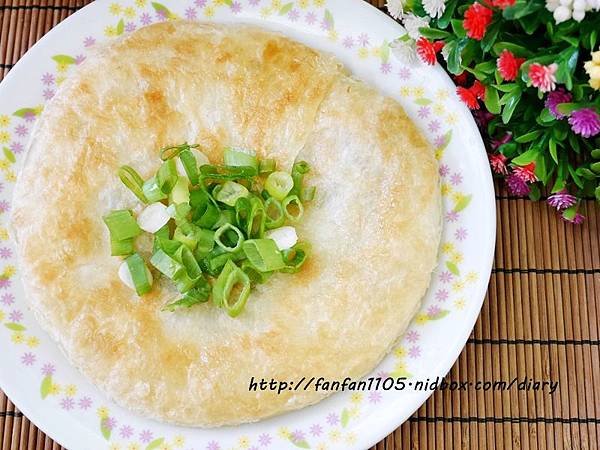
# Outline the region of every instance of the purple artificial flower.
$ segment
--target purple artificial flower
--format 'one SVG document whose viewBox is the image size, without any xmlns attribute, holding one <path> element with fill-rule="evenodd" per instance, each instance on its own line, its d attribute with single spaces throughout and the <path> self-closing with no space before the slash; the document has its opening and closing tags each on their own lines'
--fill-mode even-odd
<svg viewBox="0 0 600 450">
<path fill-rule="evenodd" d="M 315 424 L 310 427 L 310 431 L 311 435 L 317 437 L 321 435 L 323 430 L 321 425 L 317 424 Z"/>
<path fill-rule="evenodd" d="M 163 10 L 158 10 L 156 13 L 156 17 L 157 21 L 161 22 L 162 21 L 166 21 L 167 19 L 167 13 Z"/>
<path fill-rule="evenodd" d="M 487 128 L 488 123 L 493 119 L 494 115 L 488 111 L 484 109 L 479 109 L 481 110 L 476 110 L 472 112 L 475 120 L 480 129 L 484 129 Z"/>
<path fill-rule="evenodd" d="M 383 74 L 388 74 L 390 73 L 392 69 L 392 65 L 390 63 L 386 62 L 384 63 L 382 63 L 380 67 L 380 72 Z"/>
<path fill-rule="evenodd" d="M 202 8 L 207 4 L 206 0 L 195 0 L 194 4 L 195 3 L 197 7 Z"/>
<path fill-rule="evenodd" d="M 74 407 L 74 401 L 73 399 L 69 397 L 64 397 L 60 402 L 61 408 L 67 411 L 69 411 L 73 409 Z"/>
<path fill-rule="evenodd" d="M 406 337 L 407 341 L 413 343 L 419 340 L 420 336 L 418 332 L 414 330 L 410 330 L 406 335 Z"/>
<path fill-rule="evenodd" d="M 237 1 L 233 1 L 230 8 L 233 13 L 236 14 L 240 13 L 242 9 L 241 3 Z"/>
<path fill-rule="evenodd" d="M 84 396 L 86 397 L 81 398 L 78 403 L 79 408 L 85 410 L 89 409 L 92 405 L 92 401 L 90 397 Z"/>
<path fill-rule="evenodd" d="M 512 134 L 508 132 L 501 137 L 492 139 L 490 143 L 491 147 L 493 150 L 497 150 L 500 146 L 509 142 L 512 138 Z"/>
<path fill-rule="evenodd" d="M 292 432 L 291 437 L 292 441 L 297 442 L 303 441 L 305 439 L 305 435 L 303 431 L 299 430 L 294 430 L 296 431 Z"/>
<path fill-rule="evenodd" d="M 24 145 L 19 142 L 15 141 L 11 143 L 10 147 L 11 151 L 18 154 L 22 152 L 24 149 Z"/>
<path fill-rule="evenodd" d="M 18 125 L 15 129 L 15 133 L 20 137 L 23 137 L 28 134 L 29 131 L 27 127 L 21 124 L 22 125 Z"/>
<path fill-rule="evenodd" d="M 10 248 L 6 247 L 2 247 L 1 249 L 0 247 L 0 258 L 3 259 L 9 259 L 11 256 L 12 258 L 12 251 Z"/>
<path fill-rule="evenodd" d="M 447 222 L 453 222 L 457 221 L 459 217 L 459 213 L 453 210 L 447 213 L 445 217 Z"/>
<path fill-rule="evenodd" d="M 221 447 L 220 446 L 216 441 L 210 441 L 207 446 L 206 449 L 209 450 L 220 450 Z"/>
<path fill-rule="evenodd" d="M 85 56 L 81 54 L 77 55 L 76 54 L 75 63 L 75 64 L 79 65 L 85 61 Z"/>
<path fill-rule="evenodd" d="M 377 403 L 381 401 L 382 396 L 380 392 L 376 391 L 372 391 L 371 393 L 370 391 L 368 398 L 370 403 L 376 404 Z"/>
<path fill-rule="evenodd" d="M 124 28 L 126 32 L 130 33 L 136 30 L 136 24 L 133 22 L 128 22 L 125 26 L 125 28 Z"/>
<path fill-rule="evenodd" d="M 29 111 L 25 113 L 24 118 L 26 122 L 34 122 L 36 119 L 36 114 L 30 111 Z"/>
<path fill-rule="evenodd" d="M 445 135 L 437 135 L 433 142 L 435 147 L 438 148 L 439 148 L 443 147 L 446 143 L 447 138 L 446 137 Z"/>
<path fill-rule="evenodd" d="M 6 289 L 10 288 L 12 283 L 10 279 L 6 278 L 0 278 L 0 289 Z"/>
<path fill-rule="evenodd" d="M 462 175 L 459 173 L 455 173 L 450 177 L 450 181 L 454 186 L 458 185 L 462 183 L 463 179 Z"/>
<path fill-rule="evenodd" d="M 47 363 L 42 368 L 42 374 L 44 374 L 46 376 L 52 376 L 55 372 L 55 368 L 53 364 Z"/>
<path fill-rule="evenodd" d="M 438 120 L 434 120 L 430 122 L 428 126 L 429 131 L 432 133 L 439 131 L 439 130 L 441 126 L 439 121 Z"/>
<path fill-rule="evenodd" d="M 89 36 L 84 39 L 84 45 L 85 47 L 89 47 L 93 46 L 96 42 L 95 38 L 91 37 L 93 36 Z"/>
<path fill-rule="evenodd" d="M 433 317 L 440 313 L 441 310 L 439 306 L 435 305 L 431 305 L 427 310 L 427 314 L 431 317 Z"/>
<path fill-rule="evenodd" d="M 133 430 L 131 426 L 127 425 L 120 427 L 119 433 L 122 439 L 127 439 L 131 438 L 133 434 Z"/>
<path fill-rule="evenodd" d="M 600 115 L 592 108 L 583 108 L 576 111 L 572 112 L 568 120 L 574 133 L 578 134 L 585 138 L 596 136 L 600 131 Z"/>
<path fill-rule="evenodd" d="M 558 105 L 562 103 L 569 103 L 572 99 L 572 95 L 563 88 L 558 89 L 550 92 L 547 96 L 545 103 L 545 107 L 549 109 L 551 115 L 557 119 L 561 119 L 566 116 L 557 110 Z"/>
<path fill-rule="evenodd" d="M 116 427 L 117 423 L 116 419 L 113 417 L 108 417 L 104 419 L 103 420 L 103 424 L 105 428 L 109 430 L 113 430 Z"/>
<path fill-rule="evenodd" d="M 33 353 L 30 352 L 24 353 L 21 358 L 22 365 L 31 366 L 35 363 L 36 359 L 36 357 Z"/>
<path fill-rule="evenodd" d="M 448 291 L 444 289 L 439 289 L 441 290 L 436 291 L 435 296 L 436 300 L 442 302 L 447 300 L 449 295 Z"/>
<path fill-rule="evenodd" d="M 351 37 L 353 36 L 346 36 L 343 41 L 343 45 L 344 47 L 349 49 L 353 47 L 354 45 L 354 39 Z"/>
<path fill-rule="evenodd" d="M 507 185 L 510 193 L 516 196 L 522 197 L 528 195 L 530 192 L 530 188 L 528 184 L 520 177 L 513 172 L 506 178 Z"/>
<path fill-rule="evenodd" d="M 312 25 L 316 22 L 316 16 L 314 12 L 308 12 L 305 17 L 305 20 L 307 24 Z"/>
<path fill-rule="evenodd" d="M 363 33 L 358 36 L 358 40 L 359 44 L 361 47 L 365 47 L 368 46 L 370 41 L 368 35 L 364 33 Z"/>
<path fill-rule="evenodd" d="M 421 106 L 418 111 L 418 117 L 422 119 L 423 119 L 429 116 L 430 112 L 430 108 L 427 106 Z"/>
<path fill-rule="evenodd" d="M 45 100 L 49 100 L 54 96 L 55 92 L 53 89 L 45 89 L 43 92 L 43 97 Z"/>
<path fill-rule="evenodd" d="M 453 276 L 451 272 L 447 271 L 443 271 L 439 276 L 440 281 L 443 283 L 449 283 L 452 279 Z"/>
<path fill-rule="evenodd" d="M 139 438 L 139 440 L 143 443 L 147 443 L 151 441 L 153 438 L 153 433 L 149 430 L 144 430 L 140 433 Z"/>
<path fill-rule="evenodd" d="M 185 16 L 187 20 L 195 20 L 197 17 L 197 13 L 195 9 L 191 7 L 190 7 L 185 10 Z"/>
<path fill-rule="evenodd" d="M 338 415 L 334 413 L 331 413 L 327 416 L 326 420 L 328 424 L 333 426 L 338 424 L 339 420 L 339 419 Z"/>
<path fill-rule="evenodd" d="M 55 80 L 55 78 L 53 74 L 49 73 L 44 73 L 42 77 L 42 80 L 43 84 L 48 86 L 54 84 Z"/>
<path fill-rule="evenodd" d="M 419 346 L 413 346 L 409 349 L 408 353 L 409 357 L 414 359 L 420 357 L 421 353 L 421 350 Z"/>
<path fill-rule="evenodd" d="M 140 21 L 142 24 L 143 25 L 148 25 L 152 23 L 152 17 L 147 13 L 143 13 L 140 17 Z"/>
<path fill-rule="evenodd" d="M 461 227 L 462 228 L 458 228 L 455 232 L 455 237 L 458 241 L 462 241 L 466 239 L 467 235 L 467 231 L 465 228 Z"/>
<path fill-rule="evenodd" d="M 300 13 L 297 9 L 293 9 L 288 13 L 288 17 L 290 21 L 295 22 L 300 18 Z"/>
<path fill-rule="evenodd" d="M 9 318 L 11 321 L 12 322 L 20 322 L 23 318 L 23 314 L 21 311 L 17 310 L 14 310 L 10 313 Z"/>
<path fill-rule="evenodd" d="M 398 75 L 401 78 L 399 79 L 405 80 L 409 79 L 411 76 L 411 70 L 405 67 L 399 70 Z"/>
<path fill-rule="evenodd" d="M 577 202 L 577 198 L 569 193 L 566 189 L 565 189 L 557 193 L 550 195 L 547 200 L 548 204 L 553 207 L 560 211 L 568 208 L 572 206 Z"/>
<path fill-rule="evenodd" d="M 441 164 L 439 167 L 439 175 L 443 177 L 444 177 L 449 174 L 450 171 L 449 167 L 445 164 Z"/>
<path fill-rule="evenodd" d="M 8 306 L 14 303 L 14 295 L 10 293 L 4 293 L 6 294 L 2 295 L 1 300 L 2 303 Z"/>
<path fill-rule="evenodd" d="M 263 433 L 258 438 L 258 440 L 261 446 L 269 446 L 272 440 L 271 436 L 269 434 Z"/>
<path fill-rule="evenodd" d="M 0 202 L 0 212 L 2 213 L 7 212 L 10 206 L 8 202 L 9 201 L 3 200 L 1 201 Z"/>
<path fill-rule="evenodd" d="M 249 4 L 252 6 L 257 6 L 260 2 L 260 0 L 249 0 Z M 206 1 L 204 0 L 199 0 L 202 1 Z"/>
</svg>

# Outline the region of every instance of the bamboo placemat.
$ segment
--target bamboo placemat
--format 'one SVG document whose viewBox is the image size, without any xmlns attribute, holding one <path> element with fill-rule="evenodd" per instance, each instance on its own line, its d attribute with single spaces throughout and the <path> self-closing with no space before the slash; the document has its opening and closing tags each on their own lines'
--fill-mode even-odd
<svg viewBox="0 0 600 450">
<path fill-rule="evenodd" d="M 553 396 L 539 392 L 499 391 L 438 391 L 403 425 L 374 448 L 378 450 L 499 449 L 549 450 L 558 449 L 599 450 L 600 437 L 600 210 L 593 200 L 586 201 L 587 220 L 583 226 L 565 225 L 545 203 L 533 203 L 508 196 L 502 189 L 497 189 L 497 246 L 494 268 L 488 292 L 480 317 L 466 346 L 447 379 L 474 382 L 478 380 L 547 379 L 559 381 L 559 388 Z M 91 0 L 0 0 L 0 69 L 2 78 L 31 45 L 62 20 Z M 39 431 L 0 391 L 0 450 L 45 450 L 62 448 Z M 383 9 L 385 0 L 370 0 L 372 4 Z"/>
</svg>

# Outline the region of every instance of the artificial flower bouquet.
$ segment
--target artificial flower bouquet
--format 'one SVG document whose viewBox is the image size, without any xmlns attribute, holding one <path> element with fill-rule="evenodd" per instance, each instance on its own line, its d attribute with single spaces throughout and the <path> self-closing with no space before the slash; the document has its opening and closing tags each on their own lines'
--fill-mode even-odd
<svg viewBox="0 0 600 450">
<path fill-rule="evenodd" d="M 600 49 L 600 0 L 388 0 L 387 5 L 390 14 L 401 21 L 407 32 L 392 43 L 393 53 L 407 64 L 434 64 L 438 61 L 450 72 L 457 85 L 457 94 L 472 111 L 486 143 L 491 167 L 496 175 L 504 178 L 511 194 L 537 200 L 548 192 L 547 202 L 568 222 L 581 223 L 584 219 L 581 199 L 593 197 L 600 201 Z"/>
</svg>

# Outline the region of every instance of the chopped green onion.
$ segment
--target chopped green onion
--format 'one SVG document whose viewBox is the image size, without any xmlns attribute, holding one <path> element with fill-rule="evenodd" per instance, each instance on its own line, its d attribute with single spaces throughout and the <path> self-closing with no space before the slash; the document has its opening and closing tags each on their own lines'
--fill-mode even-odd
<svg viewBox="0 0 600 450">
<path fill-rule="evenodd" d="M 108 228 L 112 240 L 119 241 L 136 237 L 141 233 L 141 229 L 129 210 L 114 210 L 102 218 Z"/>
<path fill-rule="evenodd" d="M 239 167 L 220 166 L 212 165 L 205 165 L 200 167 L 200 175 L 202 179 L 223 180 L 232 180 L 249 179 L 257 175 L 257 170 L 254 168 L 245 166 Z"/>
<path fill-rule="evenodd" d="M 291 195 L 283 200 L 282 205 L 283 210 L 286 217 L 291 221 L 296 222 L 300 220 L 303 215 L 304 211 L 303 205 L 297 195 Z"/>
<path fill-rule="evenodd" d="M 218 201 L 232 207 L 234 207 L 238 199 L 248 197 L 249 193 L 248 189 L 244 186 L 238 183 L 231 181 L 226 181 L 223 185 L 219 185 L 220 189 L 215 194 L 213 191 L 214 198 Z"/>
<path fill-rule="evenodd" d="M 244 260 L 241 265 L 241 269 L 247 274 L 252 283 L 257 284 L 263 284 L 272 276 L 273 272 L 262 272 L 256 269 L 248 260 Z"/>
<path fill-rule="evenodd" d="M 185 273 L 185 269 L 183 265 L 178 261 L 170 256 L 163 250 L 159 248 L 153 255 L 150 260 L 151 264 L 158 270 L 167 277 L 172 280 L 181 275 Z"/>
<path fill-rule="evenodd" d="M 159 229 L 157 232 L 154 233 L 153 248 L 153 252 L 155 252 L 159 247 L 160 249 L 160 239 L 167 240 L 171 239 L 170 238 L 170 230 L 168 224 Z"/>
<path fill-rule="evenodd" d="M 283 251 L 283 258 L 285 263 L 285 267 L 280 271 L 287 273 L 295 273 L 299 271 L 301 267 L 305 262 L 308 256 L 309 248 L 308 244 L 303 243 L 299 243 L 292 248 Z"/>
<path fill-rule="evenodd" d="M 167 198 L 167 194 L 163 193 L 158 183 L 156 175 L 145 181 L 142 187 L 143 192 L 147 200 L 147 202 L 152 203 L 160 201 Z"/>
<path fill-rule="evenodd" d="M 120 167 L 118 171 L 118 175 L 123 184 L 141 201 L 144 203 L 148 201 L 145 196 L 142 187 L 144 182 L 140 175 L 132 168 L 129 166 L 125 165 Z"/>
<path fill-rule="evenodd" d="M 266 160 L 261 160 L 259 166 L 259 174 L 269 174 L 275 171 L 276 169 L 276 161 L 273 159 L 264 159 Z"/>
<path fill-rule="evenodd" d="M 175 162 L 173 159 L 169 159 L 163 163 L 159 169 L 157 175 L 157 180 L 160 190 L 165 194 L 169 194 L 172 190 L 177 182 L 178 176 Z"/>
<path fill-rule="evenodd" d="M 132 254 L 134 251 L 134 238 L 120 240 L 116 240 L 111 238 L 110 242 L 111 248 L 111 256 L 126 256 Z"/>
<path fill-rule="evenodd" d="M 172 312 L 179 308 L 189 308 L 194 305 L 207 302 L 212 291 L 212 287 L 204 277 L 202 277 L 196 286 L 185 293 L 182 298 L 163 307 L 162 310 Z"/>
<path fill-rule="evenodd" d="M 215 230 L 221 227 L 226 224 L 233 224 L 235 220 L 235 211 L 227 209 L 228 210 L 224 210 L 220 211 L 220 215 L 218 220 L 217 222 L 213 227 Z"/>
<path fill-rule="evenodd" d="M 265 227 L 268 229 L 272 229 L 280 227 L 284 224 L 285 220 L 285 216 L 283 208 L 280 202 L 273 197 L 269 197 L 265 203 L 265 217 L 266 215 Z"/>
<path fill-rule="evenodd" d="M 293 188 L 293 180 L 291 176 L 285 172 L 277 171 L 270 174 L 267 178 L 265 184 L 265 188 L 269 195 L 280 201 L 284 199 Z"/>
<path fill-rule="evenodd" d="M 244 272 L 231 261 L 228 261 L 216 281 L 213 287 L 213 302 L 218 306 L 224 307 L 231 317 L 236 317 L 243 309 L 249 296 L 251 285 L 250 280 Z M 240 288 L 236 298 L 232 299 L 232 294 L 234 290 L 239 284 Z"/>
<path fill-rule="evenodd" d="M 316 192 L 316 187 L 314 186 L 309 186 L 311 187 L 306 187 L 302 188 L 300 195 L 300 198 L 302 202 L 309 202 L 313 200 L 315 196 Z"/>
<path fill-rule="evenodd" d="M 172 257 L 182 264 L 186 271 L 177 275 L 173 279 L 179 291 L 183 293 L 186 292 L 196 285 L 202 273 L 202 272 L 198 264 L 191 251 L 183 244 Z"/>
<path fill-rule="evenodd" d="M 163 161 L 166 161 L 176 157 L 183 151 L 188 150 L 192 148 L 197 148 L 199 145 L 196 144 L 192 145 L 185 143 L 177 146 L 173 146 L 165 147 L 160 150 L 160 156 Z"/>
<path fill-rule="evenodd" d="M 197 239 L 197 243 L 194 255 L 198 259 L 203 257 L 209 254 L 213 249 L 215 244 L 214 237 L 214 232 L 210 230 L 203 229 L 199 229 L 195 235 Z"/>
<path fill-rule="evenodd" d="M 257 197 L 252 197 L 250 200 L 251 207 L 245 231 L 248 238 L 259 238 L 263 236 L 265 228 L 266 218 L 266 214 L 264 205 L 261 200 Z"/>
<path fill-rule="evenodd" d="M 138 216 L 137 223 L 141 229 L 152 234 L 156 232 L 168 223 L 171 218 L 167 211 L 167 207 L 163 203 L 158 202 L 148 205 Z"/>
<path fill-rule="evenodd" d="M 131 276 L 132 281 L 136 291 L 139 296 L 146 294 L 151 290 L 152 284 L 152 277 L 144 261 L 140 255 L 135 253 L 125 259 L 125 260 Z"/>
<path fill-rule="evenodd" d="M 241 231 L 236 227 L 230 223 L 226 223 L 220 227 L 216 230 L 214 236 L 214 240 L 219 247 L 228 252 L 234 252 L 240 249 L 244 241 L 244 237 Z"/>
<path fill-rule="evenodd" d="M 203 189 L 190 192 L 190 204 L 194 212 L 192 216 L 193 222 L 202 228 L 213 228 L 220 218 L 220 211 L 215 201 L 204 189 Z"/>
<path fill-rule="evenodd" d="M 200 265 L 203 271 L 212 276 L 218 276 L 218 275 L 225 264 L 230 260 L 234 262 L 244 260 L 246 257 L 244 253 L 241 249 L 236 252 L 228 252 L 217 246 L 206 256 L 200 261 Z"/>
<path fill-rule="evenodd" d="M 170 194 L 170 202 L 175 204 L 188 203 L 190 198 L 190 194 L 188 184 L 188 179 L 185 177 L 179 177 Z"/>
<path fill-rule="evenodd" d="M 259 165 L 256 157 L 254 152 L 248 151 L 241 149 L 233 148 L 229 147 L 225 148 L 223 156 L 224 158 L 224 165 L 232 167 L 249 167 L 254 168 L 254 170 L 258 172 Z"/>
<path fill-rule="evenodd" d="M 199 174 L 197 162 L 196 158 L 191 150 L 187 149 L 182 151 L 179 155 L 182 164 L 185 172 L 189 180 L 192 185 L 197 185 L 199 182 Z"/>
<path fill-rule="evenodd" d="M 274 241 L 270 239 L 253 239 L 244 242 L 242 248 L 250 263 L 258 270 L 262 272 L 268 272 L 278 270 L 284 268 L 285 264 L 281 253 L 278 249 Z"/>
<path fill-rule="evenodd" d="M 304 175 L 310 172 L 310 165 L 304 161 L 300 161 L 293 164 L 292 170 L 293 186 L 293 193 L 299 196 L 301 195 Z"/>
<path fill-rule="evenodd" d="M 154 254 L 158 249 L 162 250 L 170 256 L 173 256 L 182 244 L 178 241 L 169 239 L 167 238 L 163 238 L 156 236 L 154 242 Z"/>
</svg>

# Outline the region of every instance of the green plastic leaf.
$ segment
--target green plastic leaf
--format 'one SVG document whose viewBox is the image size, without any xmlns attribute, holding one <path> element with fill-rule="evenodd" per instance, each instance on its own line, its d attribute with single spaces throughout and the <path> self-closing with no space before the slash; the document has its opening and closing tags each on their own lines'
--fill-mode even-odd
<svg viewBox="0 0 600 450">
<path fill-rule="evenodd" d="M 424 98 L 418 98 L 420 99 L 416 99 L 415 102 L 416 104 L 424 106 L 431 104 L 432 102 L 431 100 Z"/>
<path fill-rule="evenodd" d="M 526 48 L 517 44 L 509 42 L 496 42 L 492 47 L 492 53 L 497 56 L 505 49 L 510 51 L 519 57 L 527 57 L 533 54 Z"/>
<path fill-rule="evenodd" d="M 552 138 L 550 138 L 549 143 L 549 148 L 550 154 L 552 158 L 556 164 L 559 164 L 556 141 Z"/>
<path fill-rule="evenodd" d="M 282 7 L 279 11 L 279 15 L 284 15 L 290 12 L 292 9 L 294 5 L 293 2 L 291 2 L 282 6 Z"/>
<path fill-rule="evenodd" d="M 453 16 L 459 0 L 449 0 L 446 4 L 446 8 L 444 12 L 437 22 L 438 27 L 443 29 L 447 28 Z"/>
<path fill-rule="evenodd" d="M 53 383 L 51 375 L 47 375 L 49 376 L 44 377 L 40 386 L 40 394 L 42 399 L 45 399 L 49 394 Z"/>
<path fill-rule="evenodd" d="M 122 18 L 118 23 L 116 29 L 116 34 L 119 35 L 123 34 L 124 30 L 124 21 Z"/>
<path fill-rule="evenodd" d="M 594 191 L 595 195 L 595 196 L 598 201 L 600 201 L 600 186 L 598 186 L 597 188 L 596 186 L 595 193 Z"/>
<path fill-rule="evenodd" d="M 576 171 L 577 174 L 587 180 L 595 180 L 597 176 L 596 174 L 589 169 L 585 167 L 579 167 Z"/>
<path fill-rule="evenodd" d="M 461 52 L 467 44 L 468 40 L 467 38 L 457 39 L 446 44 L 448 48 L 448 53 L 447 66 L 449 71 L 454 74 L 459 74 L 462 70 L 461 66 L 462 58 Z"/>
<path fill-rule="evenodd" d="M 440 40 L 440 39 L 444 40 L 450 37 L 451 35 L 450 33 L 445 31 L 434 28 L 424 27 L 419 28 L 419 33 L 423 36 L 429 39 L 434 40 Z"/>
<path fill-rule="evenodd" d="M 540 116 L 540 120 L 544 123 L 549 123 L 555 121 L 555 119 L 553 115 L 551 113 L 548 108 L 544 108 L 541 112 L 539 118 Z"/>
<path fill-rule="evenodd" d="M 486 61 L 476 65 L 475 68 L 477 70 L 483 72 L 487 74 L 491 74 L 495 71 L 496 67 L 496 61 Z"/>
<path fill-rule="evenodd" d="M 511 84 L 498 84 L 492 85 L 494 88 L 500 91 L 505 93 L 509 93 L 514 91 L 520 88 L 518 84 L 514 83 L 509 83 Z"/>
<path fill-rule="evenodd" d="M 541 192 L 537 184 L 533 183 L 534 184 L 530 184 L 530 192 L 528 196 L 530 200 L 535 202 L 540 200 L 541 196 Z"/>
<path fill-rule="evenodd" d="M 346 408 L 342 411 L 341 418 L 341 423 L 343 427 L 346 427 L 348 425 L 349 419 L 349 412 Z"/>
<path fill-rule="evenodd" d="M 544 3 L 533 0 L 517 0 L 514 5 L 508 7 L 503 10 L 503 17 L 508 20 L 519 19 L 535 13 L 544 7 Z"/>
<path fill-rule="evenodd" d="M 463 21 L 460 19 L 452 19 L 451 22 L 452 27 L 453 31 L 453 34 L 460 38 L 465 38 L 466 36 L 466 31 L 463 26 Z"/>
<path fill-rule="evenodd" d="M 447 261 L 446 264 L 447 269 L 453 274 L 456 276 L 460 276 L 460 272 L 456 264 L 450 261 Z"/>
<path fill-rule="evenodd" d="M 107 426 L 106 420 L 104 417 L 100 422 L 100 428 L 102 436 L 108 441 L 108 439 L 109 441 L 111 436 L 112 430 L 109 426 Z"/>
<path fill-rule="evenodd" d="M 13 152 L 7 147 L 3 147 L 3 152 L 6 158 L 9 162 L 14 163 L 16 162 L 16 158 Z"/>
<path fill-rule="evenodd" d="M 573 220 L 577 212 L 576 206 L 572 206 L 572 207 L 565 209 L 562 214 L 563 218 L 567 220 Z"/>
<path fill-rule="evenodd" d="M 510 96 L 509 100 L 506 103 L 502 111 L 502 120 L 505 125 L 510 121 L 515 110 L 521 99 L 522 93 L 520 90 L 516 90 L 506 95 Z"/>
<path fill-rule="evenodd" d="M 516 143 L 525 143 L 533 141 L 540 136 L 543 132 L 542 130 L 537 130 L 530 132 L 515 138 Z"/>
<path fill-rule="evenodd" d="M 499 102 L 499 98 L 497 90 L 490 86 L 486 86 L 486 91 L 484 103 L 489 112 L 493 114 L 500 114 L 501 108 Z"/>
<path fill-rule="evenodd" d="M 5 327 L 13 331 L 19 332 L 21 331 L 25 331 L 26 329 L 26 327 L 20 324 L 16 323 L 5 323 Z"/>
<path fill-rule="evenodd" d="M 470 203 L 472 199 L 472 195 L 467 195 L 465 196 L 461 196 L 461 197 L 457 203 L 456 201 L 456 203 L 453 210 L 455 212 L 460 212 L 464 210 Z"/>
<path fill-rule="evenodd" d="M 594 173 L 599 174 L 600 174 L 600 162 L 595 162 L 591 164 L 590 163 L 590 168 Z"/>
<path fill-rule="evenodd" d="M 22 118 L 29 114 L 37 115 L 37 113 L 35 109 L 33 108 L 23 108 L 14 112 L 13 115 Z"/>
<path fill-rule="evenodd" d="M 595 149 L 591 151 L 591 156 L 595 159 L 600 159 L 600 147 L 599 149 Z"/>
<path fill-rule="evenodd" d="M 326 9 L 324 14 L 324 18 L 327 24 L 332 28 L 334 28 L 335 25 L 334 18 L 330 10 Z"/>
<path fill-rule="evenodd" d="M 492 47 L 497 38 L 501 28 L 502 21 L 498 21 L 491 24 L 485 34 L 481 42 L 481 47 L 482 51 L 486 53 L 491 50 Z"/>
<path fill-rule="evenodd" d="M 538 147 L 534 147 L 526 151 L 512 160 L 511 162 L 515 165 L 520 166 L 524 166 L 536 160 L 540 151 Z"/>
<path fill-rule="evenodd" d="M 158 438 L 150 442 L 146 448 L 146 450 L 153 450 L 159 448 L 164 442 L 164 438 Z"/>
<path fill-rule="evenodd" d="M 52 56 L 52 59 L 59 64 L 71 65 L 76 63 L 76 59 L 70 56 L 66 55 L 54 55 L 56 56 Z"/>
<path fill-rule="evenodd" d="M 175 17 L 167 7 L 157 2 L 152 2 L 151 4 L 157 13 L 164 15 L 164 17 L 169 18 L 173 18 Z"/>
<path fill-rule="evenodd" d="M 447 310 L 442 310 L 433 315 L 429 314 L 428 313 L 428 318 L 431 320 L 439 320 L 447 316 L 450 312 Z"/>
<path fill-rule="evenodd" d="M 231 0 L 223 0 L 224 4 L 225 4 L 230 7 L 233 6 L 233 1 Z"/>
<path fill-rule="evenodd" d="M 581 106 L 575 103 L 562 103 L 556 106 L 557 111 L 564 115 L 569 115 L 574 111 L 580 108 Z"/>
<path fill-rule="evenodd" d="M 584 185 L 583 181 L 576 171 L 573 167 L 569 165 L 568 167 L 568 171 L 572 178 L 575 184 L 581 189 L 583 189 Z"/>
</svg>

